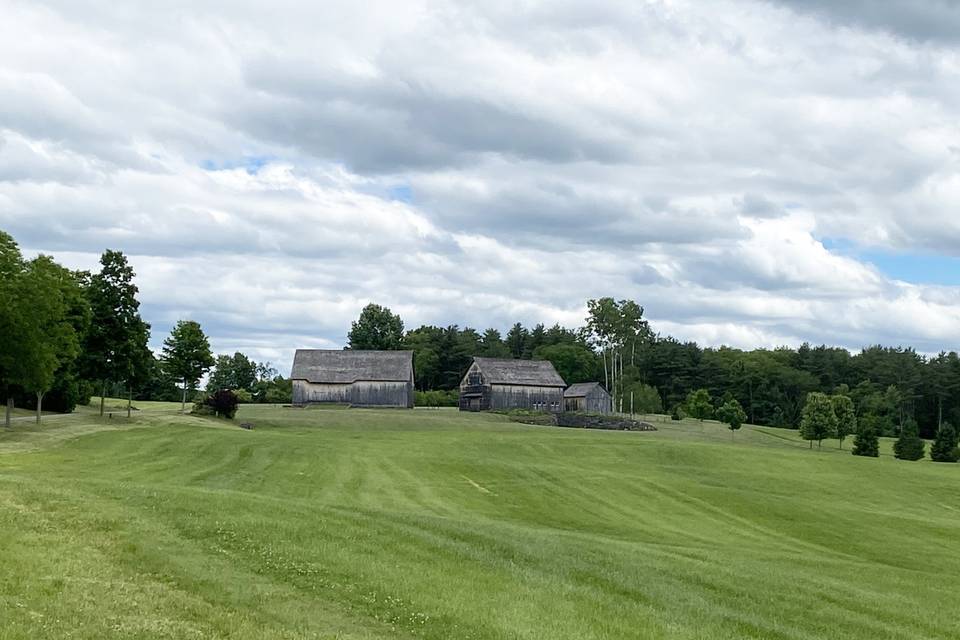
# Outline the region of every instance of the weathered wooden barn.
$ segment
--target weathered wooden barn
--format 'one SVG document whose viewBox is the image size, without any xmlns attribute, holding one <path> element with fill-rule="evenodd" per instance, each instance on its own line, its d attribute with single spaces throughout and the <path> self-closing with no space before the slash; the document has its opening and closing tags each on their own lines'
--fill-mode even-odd
<svg viewBox="0 0 960 640">
<path fill-rule="evenodd" d="M 612 399 L 609 393 L 597 381 L 587 383 L 574 383 L 564 392 L 565 406 L 566 411 L 582 411 L 596 413 L 610 413 L 612 409 Z"/>
<path fill-rule="evenodd" d="M 554 412 L 564 411 L 563 394 L 566 384 L 549 361 L 502 359 L 476 357 L 461 382 L 459 403 L 460 411 L 499 410 L 517 408 Z"/>
<path fill-rule="evenodd" d="M 414 376 L 412 351 L 381 351 L 300 349 L 296 351 L 291 375 L 293 404 L 301 406 L 318 403 L 332 403 L 347 404 L 354 407 L 387 407 L 410 408 L 414 407 Z"/>
</svg>

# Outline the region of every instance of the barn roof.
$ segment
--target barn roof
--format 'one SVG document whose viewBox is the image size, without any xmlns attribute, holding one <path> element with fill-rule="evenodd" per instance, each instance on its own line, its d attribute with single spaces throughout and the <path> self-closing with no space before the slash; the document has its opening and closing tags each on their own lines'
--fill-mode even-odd
<svg viewBox="0 0 960 640">
<path fill-rule="evenodd" d="M 413 351 L 378 351 L 298 349 L 295 354 L 291 378 L 316 383 L 351 383 L 357 381 L 406 381 L 412 379 Z"/>
<path fill-rule="evenodd" d="M 557 372 L 550 361 L 540 360 L 501 359 L 480 357 L 473 358 L 483 373 L 487 383 L 496 384 L 560 387 L 565 387 L 566 383 Z"/>
<path fill-rule="evenodd" d="M 600 387 L 601 391 L 606 392 L 602 387 L 599 382 L 588 382 L 586 383 L 576 383 L 567 388 L 564 393 L 564 397 L 569 398 L 584 397 L 596 387 Z"/>
</svg>

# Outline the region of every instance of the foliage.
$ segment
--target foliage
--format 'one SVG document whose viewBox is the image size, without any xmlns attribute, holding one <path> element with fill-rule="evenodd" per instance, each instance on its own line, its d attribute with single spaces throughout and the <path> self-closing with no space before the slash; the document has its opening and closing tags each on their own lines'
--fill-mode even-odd
<svg viewBox="0 0 960 640">
<path fill-rule="evenodd" d="M 924 457 L 925 444 L 918 434 L 918 427 L 916 421 L 912 419 L 907 419 L 901 429 L 901 433 L 894 445 L 894 456 L 899 459 L 913 461 L 921 459 Z"/>
<path fill-rule="evenodd" d="M 222 389 L 245 390 L 249 393 L 253 391 L 258 380 L 258 364 L 242 353 L 236 351 L 233 356 L 223 355 L 217 356 L 214 365 L 214 369 L 208 378 L 207 391 Z"/>
<path fill-rule="evenodd" d="M 713 416 L 713 407 L 711 398 L 709 392 L 705 389 L 701 388 L 690 392 L 686 400 L 685 408 L 688 415 L 703 422 L 702 421 Z"/>
<path fill-rule="evenodd" d="M 363 308 L 358 319 L 351 324 L 351 328 L 348 334 L 348 348 L 358 350 L 397 350 L 403 347 L 404 326 L 400 316 L 395 314 L 388 308 L 372 303 Z"/>
<path fill-rule="evenodd" d="M 847 395 L 839 394 L 831 396 L 831 401 L 836 419 L 836 436 L 839 440 L 839 448 L 842 449 L 844 439 L 849 435 L 856 433 L 857 429 L 857 419 L 853 402 Z"/>
<path fill-rule="evenodd" d="M 456 407 L 459 403 L 459 393 L 455 390 L 431 390 L 427 391 L 415 391 L 415 405 L 419 407 Z"/>
<path fill-rule="evenodd" d="M 623 388 L 624 402 L 624 409 L 629 411 L 631 396 L 633 400 L 633 412 L 643 414 L 658 414 L 663 412 L 663 403 L 659 393 L 655 387 L 641 382 L 633 382 Z"/>
<path fill-rule="evenodd" d="M 596 366 L 597 362 L 596 355 L 584 345 L 575 343 L 561 343 L 539 346 L 533 353 L 534 359 L 550 361 L 563 379 L 569 384 L 595 381 L 597 377 Z"/>
<path fill-rule="evenodd" d="M 931 447 L 930 454 L 931 459 L 936 462 L 943 462 L 954 463 L 960 460 L 960 449 L 958 449 L 958 436 L 956 431 L 952 425 L 948 422 L 944 422 L 937 433 L 933 443 Z"/>
<path fill-rule="evenodd" d="M 164 370 L 173 378 L 182 382 L 182 405 L 185 401 L 188 389 L 193 388 L 204 373 L 215 364 L 208 340 L 198 322 L 181 320 L 177 322 L 170 335 L 163 343 L 162 360 Z"/>
<path fill-rule="evenodd" d="M 229 419 L 233 419 L 237 411 L 239 403 L 239 397 L 234 391 L 227 389 L 221 389 L 211 393 L 205 398 L 204 403 L 213 410 L 217 416 Z"/>
<path fill-rule="evenodd" d="M 99 381 L 104 389 L 109 382 L 125 382 L 130 386 L 137 386 L 145 381 L 149 371 L 151 354 L 148 347 L 150 325 L 143 321 L 139 313 L 138 289 L 134 282 L 135 273 L 122 252 L 109 250 L 101 254 L 101 270 L 90 278 L 87 293 L 91 314 L 90 328 L 83 343 L 83 375 L 91 380 Z"/>
<path fill-rule="evenodd" d="M 681 405 L 677 404 L 674 407 L 671 413 L 671 419 L 675 421 L 681 421 L 686 417 L 686 413 Z"/>
<path fill-rule="evenodd" d="M 837 420 L 831 398 L 822 392 L 813 392 L 808 394 L 806 403 L 803 409 L 800 430 L 800 434 L 803 439 L 810 441 L 811 447 L 814 440 L 818 441 L 818 448 L 821 444 L 823 439 L 835 437 L 837 433 Z"/>
<path fill-rule="evenodd" d="M 879 457 L 879 443 L 877 419 L 872 416 L 861 421 L 854 438 L 854 445 L 852 450 L 852 454 L 857 456 L 874 457 Z"/>
<path fill-rule="evenodd" d="M 717 409 L 716 413 L 718 420 L 726 424 L 731 431 L 739 430 L 747 417 L 745 412 L 739 402 L 735 399 L 731 398 Z"/>
</svg>

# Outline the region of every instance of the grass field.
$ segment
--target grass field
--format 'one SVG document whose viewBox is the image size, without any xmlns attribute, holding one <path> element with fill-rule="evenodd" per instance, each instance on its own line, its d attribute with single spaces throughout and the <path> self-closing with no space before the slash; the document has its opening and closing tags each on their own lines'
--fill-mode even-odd
<svg viewBox="0 0 960 640">
<path fill-rule="evenodd" d="M 0 437 L 0 639 L 25 638 L 590 638 L 960 638 L 957 610 L 960 593 L 960 466 L 856 458 L 828 443 L 813 452 L 790 431 L 747 427 L 735 437 L 716 423 L 660 422 L 656 433 L 603 432 L 518 425 L 496 417 L 445 410 L 385 411 L 242 408 L 236 422 L 251 421 L 255 429 L 175 413 L 176 405 L 142 405 L 133 420 L 99 418 L 90 412 L 46 419 L 42 428 L 24 420 Z"/>
</svg>

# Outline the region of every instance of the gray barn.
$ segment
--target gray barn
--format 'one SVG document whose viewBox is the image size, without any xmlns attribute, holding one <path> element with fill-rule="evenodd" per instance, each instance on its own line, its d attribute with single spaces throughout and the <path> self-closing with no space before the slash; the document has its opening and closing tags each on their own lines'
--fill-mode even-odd
<svg viewBox="0 0 960 640">
<path fill-rule="evenodd" d="M 610 413 L 612 409 L 612 399 L 609 393 L 597 382 L 572 384 L 564 393 L 566 411 L 583 411 L 595 413 Z"/>
<path fill-rule="evenodd" d="M 302 406 L 317 403 L 338 403 L 358 407 L 387 407 L 410 408 L 414 406 L 413 351 L 381 351 L 301 349 L 296 351 L 291 375 L 293 404 Z"/>
<path fill-rule="evenodd" d="M 549 361 L 502 359 L 476 357 L 461 382 L 459 406 L 461 411 L 497 410 L 518 408 L 554 412 L 564 411 L 563 394 L 566 384 Z"/>
</svg>

